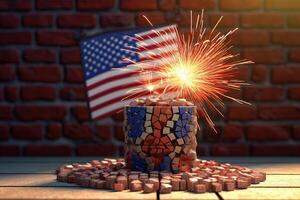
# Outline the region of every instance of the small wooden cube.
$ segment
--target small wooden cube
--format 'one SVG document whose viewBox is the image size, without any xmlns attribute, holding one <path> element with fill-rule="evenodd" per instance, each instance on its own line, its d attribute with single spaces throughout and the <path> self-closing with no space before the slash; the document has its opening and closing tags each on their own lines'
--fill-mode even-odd
<svg viewBox="0 0 300 200">
<path fill-rule="evenodd" d="M 196 184 L 194 188 L 194 192 L 197 193 L 205 193 L 206 191 L 206 186 L 203 184 Z"/>
</svg>

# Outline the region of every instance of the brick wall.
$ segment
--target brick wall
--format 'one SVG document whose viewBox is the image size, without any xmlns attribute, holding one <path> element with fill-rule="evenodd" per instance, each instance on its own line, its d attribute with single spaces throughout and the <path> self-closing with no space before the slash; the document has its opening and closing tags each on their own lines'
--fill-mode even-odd
<svg viewBox="0 0 300 200">
<path fill-rule="evenodd" d="M 122 155 L 123 149 L 122 114 L 117 114 L 109 119 L 95 122 L 89 121 L 86 105 L 86 100 L 80 63 L 78 39 L 84 32 L 112 30 L 121 27 L 133 27 L 147 25 L 141 16 L 145 13 L 154 24 L 178 23 L 184 31 L 188 26 L 188 10 L 200 11 L 204 7 L 207 27 L 212 27 L 221 15 L 225 17 L 220 26 L 221 31 L 236 27 L 241 28 L 232 39 L 237 51 L 257 64 L 241 68 L 240 77 L 252 85 L 242 89 L 242 93 L 233 94 L 251 102 L 253 106 L 241 106 L 230 102 L 226 102 L 225 119 L 214 117 L 220 134 L 214 134 L 204 127 L 199 135 L 199 155 L 223 155 L 250 156 L 274 155 L 285 156 L 300 155 L 300 66 L 300 0 L 294 0 L 143 0 L 0 0 L 0 64 L 0 155 L 52 156 L 87 155 L 99 155 L 103 156 Z"/>
</svg>

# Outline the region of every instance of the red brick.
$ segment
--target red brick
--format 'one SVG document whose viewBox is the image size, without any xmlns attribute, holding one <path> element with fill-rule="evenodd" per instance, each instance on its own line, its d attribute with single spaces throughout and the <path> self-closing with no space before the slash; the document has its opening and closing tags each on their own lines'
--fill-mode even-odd
<svg viewBox="0 0 300 200">
<path fill-rule="evenodd" d="M 76 44 L 76 41 L 74 36 L 74 32 L 64 31 L 41 31 L 37 33 L 37 43 L 40 45 L 46 45 L 53 46 L 57 45 L 66 46 L 71 46 Z"/>
<path fill-rule="evenodd" d="M 242 144 L 213 144 L 211 148 L 211 155 L 214 156 L 246 156 L 250 154 L 249 150 L 249 146 Z"/>
<path fill-rule="evenodd" d="M 147 13 L 139 13 L 137 16 L 136 20 L 136 24 L 139 26 L 150 26 L 150 25 L 147 20 L 143 17 L 143 15 L 147 17 L 153 25 L 158 25 L 165 24 L 166 22 L 165 17 L 163 13 L 157 13 L 159 12 L 153 13 L 154 12 L 151 12 Z"/>
<path fill-rule="evenodd" d="M 1 145 L 0 148 L 0 156 L 20 156 L 21 152 L 21 150 L 19 146 L 15 145 Z"/>
<path fill-rule="evenodd" d="M 26 27 L 52 27 L 53 23 L 53 17 L 52 15 L 42 14 L 28 14 L 30 15 L 25 15 L 23 18 L 23 26 Z"/>
<path fill-rule="evenodd" d="M 290 49 L 288 53 L 288 57 L 290 61 L 299 62 L 300 62 L 300 49 Z"/>
<path fill-rule="evenodd" d="M 117 150 L 116 146 L 115 146 L 112 144 L 80 144 L 77 149 L 77 155 L 80 156 L 113 156 L 116 154 Z"/>
<path fill-rule="evenodd" d="M 244 88 L 244 98 L 245 100 L 264 101 L 279 101 L 283 99 L 284 93 L 284 89 L 280 87 L 248 87 Z"/>
<path fill-rule="evenodd" d="M 249 66 L 239 66 L 237 70 L 236 69 L 236 73 L 235 78 L 239 80 L 242 80 L 247 82 L 249 79 Z"/>
<path fill-rule="evenodd" d="M 50 123 L 52 124 L 48 124 L 46 132 L 46 135 L 48 139 L 55 140 L 61 138 L 62 134 L 62 128 L 61 124 L 57 123 Z"/>
<path fill-rule="evenodd" d="M 286 1 L 278 0 L 265 0 L 265 9 L 270 10 L 285 10 L 283 11 L 290 10 L 300 10 L 300 4 L 298 0 L 284 0 Z"/>
<path fill-rule="evenodd" d="M 55 100 L 56 96 L 55 88 L 50 86 L 25 86 L 21 88 L 21 97 L 23 101 L 27 101 L 42 100 L 48 100 L 50 101 Z"/>
<path fill-rule="evenodd" d="M 115 113 L 112 115 L 112 116 L 115 121 L 119 122 L 123 122 L 124 118 L 124 112 L 123 111 L 119 111 Z"/>
<path fill-rule="evenodd" d="M 96 26 L 96 19 L 95 15 L 87 14 L 66 14 L 68 15 L 64 15 L 58 16 L 57 21 L 59 27 L 64 28 L 92 28 Z"/>
<path fill-rule="evenodd" d="M 92 136 L 92 131 L 90 127 L 88 125 L 84 124 L 78 124 L 72 123 L 74 124 L 65 124 L 64 127 L 64 135 L 69 138 L 76 140 L 91 140 L 93 135 Z"/>
<path fill-rule="evenodd" d="M 122 10 L 131 11 L 148 10 L 156 10 L 157 8 L 157 1 L 155 0 L 139 1 L 141 0 L 121 0 L 120 5 L 120 9 Z"/>
<path fill-rule="evenodd" d="M 288 89 L 288 98 L 294 100 L 300 100 L 300 87 L 292 87 Z"/>
<path fill-rule="evenodd" d="M 20 22 L 19 17 L 17 15 L 11 14 L 1 14 L 0 17 L 0 27 L 3 28 L 17 28 L 19 26 Z"/>
<path fill-rule="evenodd" d="M 289 27 L 294 28 L 300 28 L 300 24 L 299 19 L 300 21 L 300 16 L 298 13 L 297 15 L 295 14 L 291 15 L 289 15 L 287 19 L 287 23 Z"/>
<path fill-rule="evenodd" d="M 285 23 L 284 17 L 283 15 L 272 13 L 268 14 L 264 13 L 255 13 L 251 14 L 245 14 L 241 16 L 241 26 L 245 28 L 280 28 L 284 26 L 284 21 Z"/>
<path fill-rule="evenodd" d="M 0 0 L 0 10 L 14 10 L 27 11 L 32 9 L 32 1 L 30 0 Z"/>
<path fill-rule="evenodd" d="M 17 101 L 19 99 L 18 88 L 14 86 L 8 86 L 4 88 L 5 99 L 8 101 Z"/>
<path fill-rule="evenodd" d="M 73 66 L 74 67 L 67 67 L 66 70 L 66 74 L 65 79 L 67 82 L 74 83 L 82 83 L 84 79 L 83 74 L 82 68 L 81 67 L 77 67 Z"/>
<path fill-rule="evenodd" d="M 64 87 L 64 88 L 60 90 L 60 97 L 65 100 L 86 100 L 86 92 L 84 88 L 84 87 L 71 86 L 68 86 Z"/>
<path fill-rule="evenodd" d="M 0 101 L 4 100 L 4 89 L 2 88 L 0 88 Z"/>
<path fill-rule="evenodd" d="M 15 49 L 4 49 L 0 50 L 0 63 L 18 63 L 19 61 L 19 55 L 17 50 Z"/>
<path fill-rule="evenodd" d="M 211 9 L 214 9 L 216 6 L 216 2 L 213 0 L 200 0 L 202 1 L 196 0 L 180 0 L 179 2 L 179 6 L 184 9 L 193 10 Z"/>
<path fill-rule="evenodd" d="M 219 23 L 217 27 L 220 28 L 224 28 L 229 27 L 231 28 L 239 25 L 239 20 L 237 15 L 231 14 L 211 14 L 209 15 L 208 16 L 208 21 L 210 26 L 213 27 L 218 23 L 219 19 L 223 16 L 222 20 Z"/>
<path fill-rule="evenodd" d="M 266 125 L 252 125 L 248 127 L 247 126 L 246 132 L 247 140 L 252 141 L 269 141 L 286 140 L 290 139 L 289 127 L 288 126 L 284 126 Z"/>
<path fill-rule="evenodd" d="M 128 14 L 111 14 L 107 15 L 102 15 L 100 18 L 100 23 L 102 27 L 127 27 L 132 25 L 134 20 L 133 16 Z"/>
<path fill-rule="evenodd" d="M 271 48 L 267 49 L 263 49 L 259 48 L 261 49 L 245 49 L 244 51 L 244 55 L 243 57 L 252 61 L 258 64 L 279 64 L 284 62 L 284 53 L 282 49 L 273 49 Z"/>
<path fill-rule="evenodd" d="M 116 125 L 114 128 L 114 138 L 120 141 L 124 141 L 125 137 L 124 136 L 123 126 L 121 125 Z"/>
<path fill-rule="evenodd" d="M 258 111 L 259 109 L 259 116 L 261 119 L 268 120 L 282 120 L 287 119 L 285 120 L 291 119 L 289 120 L 296 119 L 300 119 L 300 107 L 294 106 L 259 106 Z"/>
<path fill-rule="evenodd" d="M 252 80 L 256 82 L 262 82 L 266 80 L 268 72 L 267 67 L 268 66 L 262 65 L 254 65 L 252 69 Z"/>
<path fill-rule="evenodd" d="M 89 111 L 87 107 L 85 106 L 75 106 L 71 108 L 72 112 L 73 116 L 74 114 L 75 119 L 77 119 L 79 121 L 86 121 L 90 119 Z"/>
<path fill-rule="evenodd" d="M 42 0 L 37 0 L 36 5 L 37 9 L 45 10 L 60 9 L 71 9 L 73 6 L 73 1 L 71 0 L 52 0 L 48 1 Z"/>
<path fill-rule="evenodd" d="M 30 32 L 26 31 L 20 31 L 18 32 L 0 32 L 0 44 L 4 44 L 2 45 L 9 44 L 9 45 L 16 44 L 31 44 L 32 38 L 32 36 Z"/>
<path fill-rule="evenodd" d="M 19 105 L 21 106 L 16 106 L 15 112 L 16 110 L 16 115 L 18 118 L 18 119 L 26 121 L 41 120 L 63 120 L 66 114 L 66 107 L 61 105 Z"/>
<path fill-rule="evenodd" d="M 271 145 L 263 144 L 261 145 L 254 145 L 252 149 L 253 155 L 254 156 L 299 156 L 300 154 L 300 145 Z"/>
<path fill-rule="evenodd" d="M 176 0 L 162 0 L 158 1 L 158 6 L 160 10 L 164 10 L 164 11 L 168 10 L 172 10 L 176 8 Z"/>
<path fill-rule="evenodd" d="M 24 60 L 28 62 L 50 62 L 50 63 L 55 61 L 55 53 L 52 51 L 48 49 L 26 49 L 24 52 L 23 57 L 24 55 Z"/>
<path fill-rule="evenodd" d="M 28 156 L 71 156 L 72 154 L 72 149 L 70 146 L 66 145 L 50 145 L 40 144 L 38 145 L 29 145 L 25 147 L 25 155 Z"/>
<path fill-rule="evenodd" d="M 300 126 L 295 126 L 293 129 L 293 139 L 300 140 Z"/>
<path fill-rule="evenodd" d="M 258 10 L 263 7 L 263 3 L 262 0 L 220 0 L 219 5 L 221 10 L 230 11 L 239 11 L 254 10 Z"/>
<path fill-rule="evenodd" d="M 109 125 L 97 125 L 96 128 L 96 135 L 101 139 L 107 141 L 105 140 L 110 140 L 112 137 L 112 127 Z"/>
<path fill-rule="evenodd" d="M 0 124 L 0 134 L 1 132 L 0 137 L 0 141 L 8 140 L 10 135 L 9 134 L 9 126 L 5 124 Z"/>
<path fill-rule="evenodd" d="M 22 140 L 37 140 L 42 139 L 43 135 L 43 127 L 42 125 L 26 124 L 18 125 L 16 125 L 12 126 L 12 135 L 15 139 Z"/>
<path fill-rule="evenodd" d="M 241 139 L 243 135 L 244 129 L 243 131 L 243 126 L 236 124 L 227 124 L 224 128 L 223 136 L 224 140 L 229 141 L 235 141 Z"/>
<path fill-rule="evenodd" d="M 276 67 L 272 69 L 272 82 L 275 83 L 300 83 L 300 68 L 297 66 L 286 66 L 282 67 Z"/>
<path fill-rule="evenodd" d="M 80 49 L 76 49 L 78 48 L 74 49 L 62 49 L 60 55 L 60 59 L 61 63 L 66 64 L 80 64 L 81 62 L 81 58 Z"/>
<path fill-rule="evenodd" d="M 228 109 L 228 119 L 233 120 L 252 120 L 256 119 L 257 115 L 257 110 L 255 106 L 251 105 L 247 105 L 243 106 L 239 105 L 240 106 L 229 106 Z"/>
<path fill-rule="evenodd" d="M 113 8 L 115 4 L 115 1 L 113 0 L 107 0 L 103 1 L 95 0 L 77 0 L 77 8 L 80 10 L 107 10 Z"/>
<path fill-rule="evenodd" d="M 0 81 L 9 81 L 14 80 L 16 76 L 15 67 L 14 67 L 10 65 L 1 65 L 0 70 Z"/>
<path fill-rule="evenodd" d="M 19 70 L 19 74 L 20 80 L 24 81 L 43 82 L 59 82 L 61 79 L 61 75 L 59 67 L 55 65 L 42 65 L 44 66 L 28 67 L 20 67 Z"/>
<path fill-rule="evenodd" d="M 300 32 L 290 31 L 279 31 L 277 32 L 273 32 L 272 35 L 272 42 L 275 44 L 284 45 L 288 45 L 295 46 L 300 45 Z"/>
<path fill-rule="evenodd" d="M 199 145 L 197 145 L 196 151 L 198 156 L 208 156 L 206 152 L 206 149 Z"/>
<path fill-rule="evenodd" d="M 222 140 L 223 133 L 222 131 L 222 127 L 218 126 L 215 126 L 216 131 L 216 133 L 213 129 L 209 128 L 208 127 L 203 130 L 203 141 L 208 142 L 217 142 Z"/>
<path fill-rule="evenodd" d="M 117 154 L 119 157 L 123 157 L 125 155 L 124 146 L 125 145 L 121 145 L 119 146 L 118 147 L 118 154 Z M 198 154 L 196 155 L 201 155 L 199 154 Z"/>
<path fill-rule="evenodd" d="M 0 116 L 0 120 L 9 120 L 13 119 L 13 107 L 8 105 L 0 105 L 0 111 L 1 109 Z"/>
<path fill-rule="evenodd" d="M 269 35 L 269 33 L 265 31 L 256 31 L 240 30 L 233 34 L 231 38 L 232 42 L 230 42 L 234 45 L 239 46 L 264 46 L 268 45 L 270 40 Z"/>
</svg>

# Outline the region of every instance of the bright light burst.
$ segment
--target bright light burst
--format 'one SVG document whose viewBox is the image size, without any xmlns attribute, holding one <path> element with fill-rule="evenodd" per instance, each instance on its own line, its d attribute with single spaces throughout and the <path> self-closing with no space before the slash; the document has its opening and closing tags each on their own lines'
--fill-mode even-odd
<svg viewBox="0 0 300 200">
<path fill-rule="evenodd" d="M 240 103 L 248 103 L 241 100 L 228 96 L 228 92 L 232 90 L 239 90 L 241 86 L 246 83 L 235 79 L 238 72 L 238 65 L 253 63 L 247 60 L 239 60 L 236 55 L 230 53 L 232 46 L 229 46 L 228 37 L 234 33 L 237 29 L 231 30 L 225 34 L 215 33 L 215 29 L 222 19 L 222 16 L 212 30 L 208 31 L 204 26 L 203 15 L 203 10 L 201 14 L 196 16 L 196 21 L 193 23 L 193 15 L 191 11 L 191 22 L 189 34 L 181 34 L 175 27 L 176 39 L 172 40 L 165 38 L 164 34 L 152 30 L 164 42 L 154 42 L 158 45 L 164 43 L 162 47 L 166 48 L 168 46 L 176 45 L 178 50 L 177 52 L 166 54 L 154 52 L 150 52 L 147 60 L 133 64 L 139 67 L 141 74 L 148 73 L 147 77 L 141 79 L 146 83 L 142 89 L 147 88 L 151 92 L 162 98 L 168 99 L 172 98 L 169 94 L 176 94 L 175 98 L 185 98 L 195 103 L 202 112 L 209 125 L 214 129 L 214 124 L 209 115 L 206 109 L 215 110 L 223 116 L 219 109 L 220 105 L 222 108 L 224 104 L 222 100 L 224 97 Z M 167 61 L 154 66 L 149 66 L 149 61 L 156 60 L 158 55 L 162 55 L 159 59 Z M 159 75 L 160 81 L 152 83 L 149 78 L 149 73 Z M 135 39 L 142 43 L 142 40 L 138 35 Z"/>
</svg>

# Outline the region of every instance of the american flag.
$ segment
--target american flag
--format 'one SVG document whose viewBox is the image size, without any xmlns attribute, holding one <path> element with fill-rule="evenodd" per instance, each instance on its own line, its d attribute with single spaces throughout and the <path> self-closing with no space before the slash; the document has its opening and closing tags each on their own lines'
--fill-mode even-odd
<svg viewBox="0 0 300 200">
<path fill-rule="evenodd" d="M 139 81 L 140 77 L 137 69 L 128 63 L 124 62 L 124 58 L 127 58 L 133 61 L 138 62 L 143 60 L 147 65 L 147 59 L 150 55 L 154 55 L 158 58 L 153 60 L 153 56 L 148 66 L 162 64 L 167 61 L 165 59 L 161 59 L 160 55 L 163 54 L 167 55 L 177 51 L 177 46 L 165 42 L 176 39 L 176 25 L 171 25 L 153 29 L 135 30 L 107 33 L 101 34 L 86 38 L 80 42 L 82 62 L 83 66 L 90 111 L 92 119 L 98 119 L 108 117 L 130 103 L 136 96 L 131 96 L 128 99 L 128 91 L 142 85 Z M 148 96 L 149 92 L 145 89 L 143 92 L 136 95 L 140 96 Z M 138 53 L 125 50 L 135 48 Z M 132 38 L 137 36 L 140 37 L 138 41 Z M 159 38 L 158 33 L 164 36 Z M 154 76 L 153 79 L 158 78 Z"/>
</svg>

